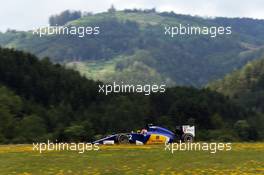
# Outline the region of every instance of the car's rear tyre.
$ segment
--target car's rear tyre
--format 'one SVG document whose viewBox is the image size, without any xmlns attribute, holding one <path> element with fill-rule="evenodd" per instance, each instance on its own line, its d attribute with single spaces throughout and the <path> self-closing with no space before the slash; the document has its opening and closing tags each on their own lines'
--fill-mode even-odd
<svg viewBox="0 0 264 175">
<path fill-rule="evenodd" d="M 119 136 L 118 134 L 117 141 L 119 144 L 129 144 L 129 139 L 127 135 L 125 134 L 120 134 Z"/>
<path fill-rule="evenodd" d="M 182 137 L 182 141 L 187 142 L 193 142 L 194 138 L 193 135 L 189 134 L 184 134 Z"/>
</svg>

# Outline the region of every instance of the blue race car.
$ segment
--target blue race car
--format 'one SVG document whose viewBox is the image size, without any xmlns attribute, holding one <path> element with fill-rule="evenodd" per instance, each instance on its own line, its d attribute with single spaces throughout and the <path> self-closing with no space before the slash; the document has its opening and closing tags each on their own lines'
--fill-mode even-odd
<svg viewBox="0 0 264 175">
<path fill-rule="evenodd" d="M 159 144 L 170 143 L 174 142 L 178 140 L 181 140 L 185 142 L 192 142 L 194 138 L 195 134 L 195 127 L 193 126 L 185 125 L 178 127 L 176 127 L 176 131 L 174 132 L 173 132 L 165 128 L 159 126 L 149 125 L 145 128 L 138 132 L 124 133 L 115 134 L 107 136 L 92 143 L 105 144 L 130 144 L 128 143 L 140 145 L 145 144 Z"/>
</svg>

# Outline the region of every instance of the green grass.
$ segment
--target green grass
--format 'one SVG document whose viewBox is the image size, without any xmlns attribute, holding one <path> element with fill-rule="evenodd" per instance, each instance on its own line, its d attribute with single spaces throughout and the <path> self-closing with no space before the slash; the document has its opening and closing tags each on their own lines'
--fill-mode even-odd
<svg viewBox="0 0 264 175">
<path fill-rule="evenodd" d="M 114 82 L 118 83 L 122 82 L 132 84 L 165 84 L 170 85 L 174 83 L 170 78 L 165 76 L 161 74 L 157 71 L 153 67 L 146 64 L 147 61 L 151 64 L 153 60 L 146 60 L 146 55 L 142 54 L 142 51 L 137 51 L 134 55 L 130 56 L 125 55 L 116 57 L 110 60 L 94 60 L 80 61 L 70 62 L 66 63 L 66 68 L 73 69 L 77 71 L 82 75 L 90 79 L 102 81 L 108 83 Z M 117 63 L 122 63 L 126 66 L 121 70 L 116 68 Z"/>
<path fill-rule="evenodd" d="M 139 13 L 141 12 L 135 13 L 131 12 L 127 13 L 122 11 L 116 11 L 115 13 L 111 14 L 110 14 L 106 12 L 101 13 L 90 16 L 85 17 L 72 21 L 71 21 L 67 24 L 76 25 L 84 25 L 91 24 L 102 21 L 110 17 L 115 18 L 121 21 L 128 21 L 126 20 L 137 22 L 140 26 L 142 28 L 146 27 L 149 25 L 158 26 L 168 24 L 175 25 L 179 25 L 180 23 L 184 24 L 188 24 L 190 21 L 190 19 L 186 20 L 181 19 L 177 19 L 174 17 L 165 17 L 160 15 L 156 13 Z M 197 21 L 194 20 L 191 22 L 198 25 Z M 202 22 L 202 19 L 201 21 L 198 22 Z"/>
<path fill-rule="evenodd" d="M 115 58 L 115 59 L 105 61 L 105 60 L 94 61 L 78 62 L 70 62 L 66 64 L 66 67 L 71 68 L 80 72 L 81 74 L 82 75 L 88 78 L 90 78 L 94 80 L 99 80 L 104 81 L 110 76 L 116 73 L 115 66 L 116 66 L 116 62 L 120 59 L 119 58 Z"/>
<path fill-rule="evenodd" d="M 237 144 L 233 144 L 231 152 L 218 152 L 214 154 L 202 151 L 188 151 L 183 152 L 178 151 L 173 154 L 167 151 L 164 151 L 164 145 L 156 146 L 155 145 L 149 146 L 102 146 L 99 151 L 92 151 L 81 154 L 74 152 L 67 151 L 55 152 L 45 152 L 41 154 L 37 152 L 33 152 L 31 145 L 12 145 L 0 146 L 0 174 L 38 174 L 42 175 L 49 174 L 244 174 L 264 174 L 264 143 L 241 143 Z"/>
</svg>

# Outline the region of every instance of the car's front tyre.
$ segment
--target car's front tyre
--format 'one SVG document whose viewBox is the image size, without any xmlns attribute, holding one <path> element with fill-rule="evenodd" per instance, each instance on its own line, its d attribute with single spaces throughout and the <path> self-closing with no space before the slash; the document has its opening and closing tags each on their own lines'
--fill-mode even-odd
<svg viewBox="0 0 264 175">
<path fill-rule="evenodd" d="M 124 134 L 119 134 L 117 138 L 118 145 L 119 144 L 129 144 L 129 139 L 128 135 Z"/>
</svg>

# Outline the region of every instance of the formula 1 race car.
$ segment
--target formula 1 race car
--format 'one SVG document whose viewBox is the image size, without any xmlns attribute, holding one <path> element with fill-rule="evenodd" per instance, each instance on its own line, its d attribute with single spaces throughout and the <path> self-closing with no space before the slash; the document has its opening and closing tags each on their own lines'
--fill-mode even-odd
<svg viewBox="0 0 264 175">
<path fill-rule="evenodd" d="M 185 142 L 192 142 L 195 136 L 195 127 L 193 126 L 185 125 L 176 127 L 175 133 L 165 128 L 157 126 L 149 125 L 148 126 L 140 131 L 136 132 L 126 133 L 122 133 L 110 135 L 98 140 L 97 140 L 92 143 L 105 144 L 130 144 L 128 143 L 140 145 L 145 144 L 153 144 L 170 143 L 175 142 L 179 140 L 181 140 Z"/>
</svg>

